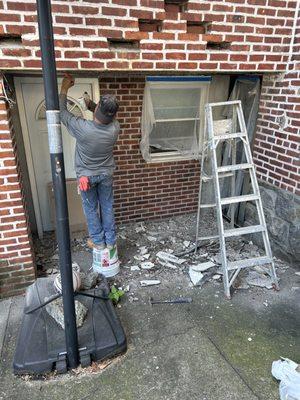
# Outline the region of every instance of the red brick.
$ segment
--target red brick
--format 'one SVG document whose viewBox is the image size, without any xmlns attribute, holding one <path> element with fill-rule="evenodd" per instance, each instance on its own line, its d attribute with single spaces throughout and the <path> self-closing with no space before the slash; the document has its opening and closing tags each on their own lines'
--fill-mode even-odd
<svg viewBox="0 0 300 400">
<path fill-rule="evenodd" d="M 126 9 L 119 8 L 107 7 L 103 6 L 102 9 L 102 13 L 103 15 L 120 16 L 126 16 Z"/>
<path fill-rule="evenodd" d="M 209 69 L 207 70 L 216 69 L 217 67 L 217 63 L 200 63 L 199 66 L 200 69 Z"/>
<path fill-rule="evenodd" d="M 115 58 L 115 54 L 114 52 L 106 51 L 97 51 L 92 53 L 92 58 L 106 59 L 110 59 Z"/>
<path fill-rule="evenodd" d="M 68 13 L 70 9 L 68 5 L 65 5 L 52 3 L 51 7 L 52 11 L 52 13 Z"/>
<path fill-rule="evenodd" d="M 83 41 L 83 48 L 87 48 L 100 49 L 98 48 L 108 49 L 108 43 L 106 41 L 94 40 L 92 41 Z"/>
<path fill-rule="evenodd" d="M 60 60 L 56 61 L 56 67 L 59 69 L 77 69 L 78 67 L 78 62 L 72 61 L 71 61 Z"/>
<path fill-rule="evenodd" d="M 230 56 L 226 53 L 211 53 L 209 56 L 210 61 L 226 61 L 228 60 L 228 56 Z"/>
<path fill-rule="evenodd" d="M 179 43 L 166 43 L 164 47 L 167 50 L 184 50 L 185 48 L 185 44 Z"/>
<path fill-rule="evenodd" d="M 148 39 L 149 37 L 149 33 L 147 32 L 133 32 L 127 31 L 129 32 L 125 32 L 125 39 L 132 40 L 137 40 Z"/>
<path fill-rule="evenodd" d="M 174 69 L 176 68 L 176 64 L 172 62 L 157 62 L 156 64 L 156 68 L 159 69 Z"/>
<path fill-rule="evenodd" d="M 1 12 L 0 15 L 0 21 L 2 22 L 7 21 L 11 21 L 16 22 L 20 21 L 20 15 L 13 13 L 15 14 L 10 14 Z"/>
<path fill-rule="evenodd" d="M 80 41 L 78 40 L 56 39 L 54 42 L 55 47 L 69 48 L 76 47 L 80 47 Z"/>
<path fill-rule="evenodd" d="M 161 53 L 143 53 L 142 57 L 144 58 L 142 59 L 153 60 L 161 60 L 163 58 L 163 54 Z"/>
<path fill-rule="evenodd" d="M 149 19 L 154 19 L 154 16 L 152 11 L 138 10 L 130 10 L 129 13 L 131 17 L 133 17 L 146 20 Z"/>
<path fill-rule="evenodd" d="M 112 0 L 112 4 L 114 4 L 123 5 L 128 7 L 129 6 L 137 6 L 137 0 Z"/>
<path fill-rule="evenodd" d="M 156 40 L 174 40 L 175 38 L 175 34 L 171 33 L 163 32 L 153 32 L 153 39 Z M 182 34 L 177 35 L 180 37 Z"/>
<path fill-rule="evenodd" d="M 91 36 L 96 34 L 95 29 L 85 28 L 71 28 L 73 27 L 69 28 L 70 34 L 76 36 Z"/>
<path fill-rule="evenodd" d="M 199 41 L 199 38 L 201 36 L 197 33 L 179 33 L 178 35 L 178 39 L 184 41 Z"/>
<path fill-rule="evenodd" d="M 197 69 L 197 63 L 193 63 L 189 62 L 181 63 L 181 61 L 178 65 L 179 68 L 182 69 L 189 69 L 189 70 L 193 69 Z"/>
<path fill-rule="evenodd" d="M 109 68 L 116 69 L 120 69 L 120 70 L 124 69 L 128 69 L 129 65 L 130 64 L 126 61 L 111 61 L 107 63 L 107 67 Z"/>
<path fill-rule="evenodd" d="M 200 53 L 191 53 L 188 55 L 188 59 L 191 60 L 206 60 L 208 56 L 206 53 L 202 53 L 198 52 Z"/>
<path fill-rule="evenodd" d="M 74 50 L 76 51 L 66 51 L 64 54 L 65 58 L 89 58 L 89 53 L 86 51 L 78 51 Z"/>
<path fill-rule="evenodd" d="M 172 52 L 169 53 L 166 53 L 166 59 L 185 60 L 186 58 L 186 53 Z"/>
<path fill-rule="evenodd" d="M 163 48 L 163 44 L 161 43 L 141 43 L 140 46 L 141 50 L 162 50 Z"/>
<path fill-rule="evenodd" d="M 98 35 L 106 38 L 109 40 L 110 39 L 122 39 L 123 37 L 122 31 L 121 30 L 105 29 L 100 29 L 99 28 Z"/>
<path fill-rule="evenodd" d="M 220 35 L 216 35 L 210 34 L 208 35 L 202 35 L 202 40 L 205 41 L 210 42 L 214 42 L 218 43 L 222 42 L 222 36 Z"/>
<path fill-rule="evenodd" d="M 17 35 L 17 36 L 29 33 L 35 33 L 36 31 L 35 27 L 34 26 L 20 25 L 6 25 L 6 32 L 9 34 L 13 35 Z"/>
<path fill-rule="evenodd" d="M 184 32 L 187 28 L 187 27 L 186 23 L 182 22 L 163 22 L 163 30 L 184 30 Z"/>
<path fill-rule="evenodd" d="M 132 68 L 141 69 L 153 69 L 153 65 L 154 66 L 152 62 L 132 62 Z"/>
<path fill-rule="evenodd" d="M 8 10 L 23 11 L 35 11 L 36 9 L 36 5 L 34 2 L 32 3 L 18 2 L 12 1 L 10 2 L 11 1 L 7 2 L 7 8 Z"/>
<path fill-rule="evenodd" d="M 40 69 L 42 68 L 42 64 L 40 60 L 24 60 L 23 64 L 25 68 L 36 68 Z"/>
<path fill-rule="evenodd" d="M 231 54 L 230 57 L 230 61 L 247 61 L 248 57 L 247 55 L 243 54 Z"/>
<path fill-rule="evenodd" d="M 0 68 L 8 69 L 17 68 L 21 66 L 21 62 L 19 60 L 11 59 L 0 59 Z"/>
<path fill-rule="evenodd" d="M 2 49 L 3 55 L 7 56 L 18 57 L 27 57 L 31 55 L 31 50 L 23 48 L 4 48 Z"/>
<path fill-rule="evenodd" d="M 124 27 L 128 29 L 130 28 L 137 29 L 139 28 L 139 25 L 137 20 L 129 20 L 119 19 L 115 19 L 114 21 L 114 25 L 117 27 Z M 107 21 L 111 23 L 111 20 L 107 20 Z"/>
<path fill-rule="evenodd" d="M 76 5 L 72 6 L 72 9 L 75 14 L 91 15 L 92 14 L 100 14 L 99 9 L 99 7 L 85 6 L 74 6 Z"/>
<path fill-rule="evenodd" d="M 154 0 L 140 0 L 140 3 L 142 7 L 156 8 L 160 8 L 160 9 L 164 8 L 164 1 Z"/>
<path fill-rule="evenodd" d="M 83 19 L 82 17 L 68 16 L 62 16 L 56 15 L 55 18 L 56 23 L 71 24 L 83 24 Z M 87 18 L 87 20 L 89 19 L 91 18 Z"/>
<path fill-rule="evenodd" d="M 214 4 L 212 8 L 213 11 L 230 12 L 234 11 L 233 10 L 233 6 L 224 4 Z"/>
</svg>

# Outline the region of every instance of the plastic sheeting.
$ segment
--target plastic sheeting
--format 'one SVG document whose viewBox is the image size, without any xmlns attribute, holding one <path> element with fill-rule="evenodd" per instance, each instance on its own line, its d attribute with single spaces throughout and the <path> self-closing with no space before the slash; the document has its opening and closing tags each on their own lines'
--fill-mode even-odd
<svg viewBox="0 0 300 400">
<path fill-rule="evenodd" d="M 260 88 L 260 81 L 258 77 L 244 76 L 246 77 L 238 77 L 235 82 L 234 86 L 229 98 L 229 101 L 236 100 L 241 100 L 244 117 L 246 125 L 249 142 L 252 143 L 255 131 L 259 104 Z M 244 178 L 244 171 L 238 171 L 236 177 L 235 196 L 248 193 L 249 187 L 249 178 Z M 242 224 L 244 222 L 245 208 L 245 202 L 237 207 L 235 207 L 236 213 L 235 217 L 238 224 Z M 222 156 L 222 165 L 230 164 L 231 150 L 230 144 L 226 143 L 224 146 Z M 237 163 L 245 163 L 246 160 L 242 145 L 240 142 L 237 146 Z M 229 196 L 230 186 L 225 183 L 221 189 L 222 197 L 226 197 Z M 227 106 L 222 113 L 228 118 L 232 118 L 232 106 Z M 233 121 L 233 125 L 237 125 L 237 121 Z M 236 126 L 236 131 L 239 131 L 240 127 Z"/>
<path fill-rule="evenodd" d="M 207 101 L 209 80 L 204 81 L 198 81 L 190 82 L 184 81 L 180 82 L 170 80 L 162 82 L 160 81 L 146 82 L 144 93 L 141 124 L 142 138 L 140 146 L 143 157 L 147 161 L 151 161 L 151 152 L 178 151 L 181 155 L 185 155 L 195 159 L 199 158 L 199 132 L 203 129 L 204 119 L 204 106 Z"/>
<path fill-rule="evenodd" d="M 287 358 L 283 358 L 280 360 L 274 361 L 272 365 L 272 374 L 276 379 L 280 381 L 279 389 L 280 395 L 280 400 L 300 400 L 300 378 L 299 365 L 291 360 Z"/>
</svg>

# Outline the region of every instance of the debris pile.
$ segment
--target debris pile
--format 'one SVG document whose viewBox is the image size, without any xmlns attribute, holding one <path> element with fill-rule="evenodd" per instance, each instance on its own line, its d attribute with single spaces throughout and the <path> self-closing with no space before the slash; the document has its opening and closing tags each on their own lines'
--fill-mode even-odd
<svg viewBox="0 0 300 400">
<path fill-rule="evenodd" d="M 204 241 L 195 253 L 195 237 L 196 215 L 190 214 L 157 221 L 149 221 L 118 225 L 118 251 L 121 263 L 121 271 L 114 279 L 115 286 L 123 288 L 130 283 L 129 302 L 138 301 L 138 291 L 145 286 L 167 285 L 171 279 L 176 279 L 184 287 L 195 287 L 200 288 L 209 282 L 214 285 L 221 285 L 223 273 L 221 265 L 221 258 L 218 241 Z M 268 266 L 258 266 L 253 268 L 242 270 L 234 283 L 234 289 L 247 289 L 257 286 L 268 289 L 272 287 L 268 271 Z M 58 263 L 57 250 L 53 235 L 47 235 L 37 246 L 37 251 L 41 274 L 47 275 L 57 273 Z M 233 261 L 257 257 L 263 254 L 257 245 L 242 238 L 232 237 L 226 241 L 227 256 L 229 261 Z M 92 255 L 86 244 L 87 237 L 83 236 L 72 240 L 72 251 L 73 255 L 82 254 L 86 270 L 91 267 Z M 97 277 L 89 274 L 87 276 L 81 275 L 83 289 L 87 289 L 95 284 Z M 213 216 L 207 215 L 207 234 L 211 234 L 211 230 L 217 228 Z M 279 275 L 289 267 L 276 258 L 276 264 L 280 266 Z"/>
</svg>

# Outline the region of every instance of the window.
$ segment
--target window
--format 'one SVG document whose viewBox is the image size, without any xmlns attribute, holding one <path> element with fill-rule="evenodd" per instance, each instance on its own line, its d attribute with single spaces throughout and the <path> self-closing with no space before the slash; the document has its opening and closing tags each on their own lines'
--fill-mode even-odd
<svg viewBox="0 0 300 400">
<path fill-rule="evenodd" d="M 141 149 L 143 156 L 146 161 L 162 161 L 184 159 L 197 159 L 199 156 L 199 150 L 204 127 L 204 106 L 207 101 L 209 84 L 211 79 L 210 77 L 199 76 L 191 77 L 147 77 L 144 95 L 142 118 L 142 132 Z"/>
</svg>

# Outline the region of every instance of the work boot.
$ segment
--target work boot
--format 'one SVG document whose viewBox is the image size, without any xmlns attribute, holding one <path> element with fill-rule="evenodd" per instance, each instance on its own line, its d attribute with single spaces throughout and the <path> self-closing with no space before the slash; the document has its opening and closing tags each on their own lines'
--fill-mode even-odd
<svg viewBox="0 0 300 400">
<path fill-rule="evenodd" d="M 89 238 L 87 241 L 87 246 L 92 249 L 103 250 L 105 249 L 105 245 L 104 243 L 98 244 L 93 243 L 93 241 Z"/>
</svg>

